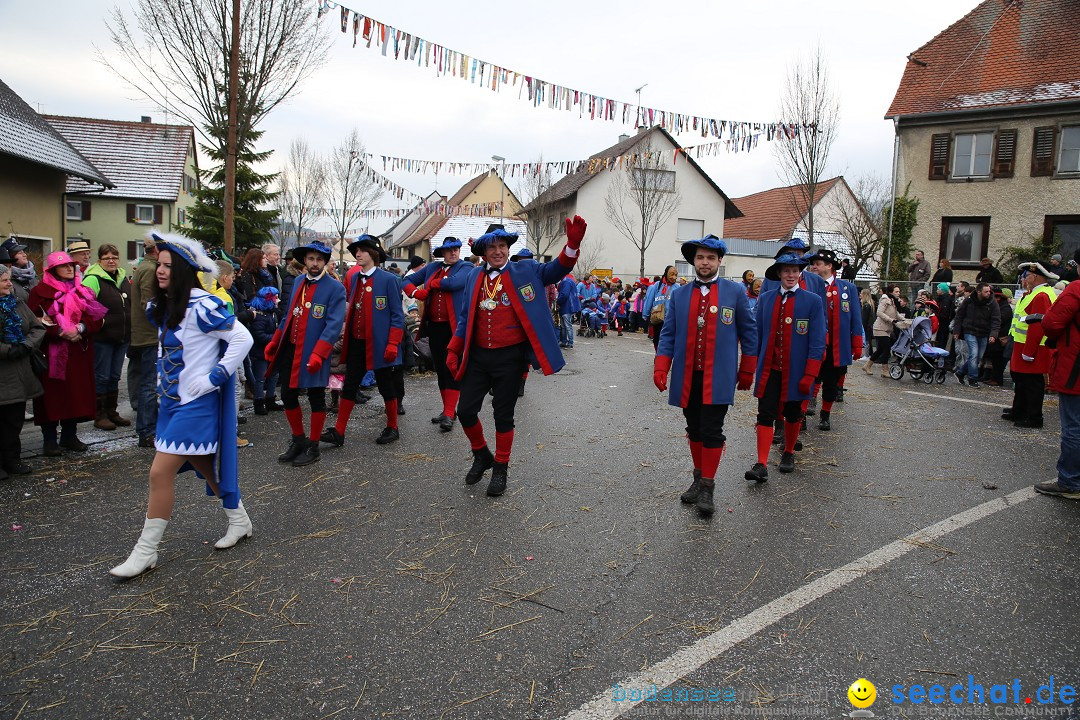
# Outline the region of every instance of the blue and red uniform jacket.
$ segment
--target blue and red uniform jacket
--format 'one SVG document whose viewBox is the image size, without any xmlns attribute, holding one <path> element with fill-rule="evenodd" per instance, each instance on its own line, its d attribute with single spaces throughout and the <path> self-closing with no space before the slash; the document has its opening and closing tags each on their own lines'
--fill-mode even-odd
<svg viewBox="0 0 1080 720">
<path fill-rule="evenodd" d="M 688 404 L 695 361 L 698 309 L 696 298 L 700 297 L 706 304 L 706 320 L 704 332 L 703 404 L 728 405 L 733 404 L 736 386 L 740 347 L 744 356 L 753 356 L 758 346 L 757 337 L 758 329 L 741 285 L 719 279 L 711 287 L 707 298 L 702 296 L 700 288 L 693 283 L 675 288 L 669 300 L 657 348 L 657 355 L 672 358 L 668 401 L 670 405 L 686 408 Z"/>
<path fill-rule="evenodd" d="M 756 313 L 758 346 L 755 397 L 762 398 L 773 367 L 775 352 L 780 351 L 782 359 L 781 402 L 809 400 L 810 394 L 800 394 L 798 386 L 805 374 L 817 377 L 825 351 L 826 323 L 822 300 L 813 293 L 798 287 L 793 297 L 784 305 L 782 318 L 778 289 L 760 295 Z M 783 330 L 778 334 L 775 329 L 777 321 L 783 325 Z M 777 335 L 781 343 L 777 347 Z"/>
<path fill-rule="evenodd" d="M 400 350 L 393 362 L 386 362 L 383 353 L 389 343 L 400 344 L 404 331 L 404 312 L 402 307 L 401 282 L 396 275 L 380 268 L 375 268 L 373 273 L 361 284 L 362 272 L 355 273 L 349 281 L 348 300 L 342 342 L 341 358 L 348 358 L 348 344 L 353 341 L 352 332 L 358 312 L 362 312 L 365 324 L 370 333 L 365 344 L 367 370 L 375 370 L 403 364 Z"/>
<path fill-rule="evenodd" d="M 329 384 L 330 365 L 328 361 L 333 345 L 340 337 L 344 319 L 346 298 L 343 285 L 325 272 L 313 281 L 304 274 L 295 281 L 289 304 L 283 307 L 283 318 L 274 336 L 273 342 L 280 341 L 278 349 L 268 366 L 268 374 L 273 372 L 280 349 L 296 338 L 291 375 L 287 380 L 289 387 L 298 388 L 325 387 Z M 319 354 L 325 359 L 318 373 L 307 372 L 307 362 L 312 354 Z"/>
<path fill-rule="evenodd" d="M 530 345 L 530 364 L 547 375 L 556 374 L 565 364 L 560 349 L 545 290 L 546 286 L 557 283 L 572 270 L 577 258 L 568 256 L 564 249 L 556 259 L 542 264 L 530 259 L 508 262 L 503 271 L 504 275 L 509 275 L 509 284 L 514 291 L 505 293 L 521 324 Z M 466 301 L 457 319 L 455 338 L 464 343 L 458 372 L 455 377 L 460 380 L 467 366 L 484 280 L 490 269 L 483 265 L 472 268 L 465 278 Z"/>
<path fill-rule="evenodd" d="M 438 290 L 442 293 L 441 297 L 445 305 L 446 315 L 449 319 L 452 331 L 456 329 L 458 315 L 463 309 L 465 302 L 465 280 L 469 270 L 474 266 L 463 260 L 459 260 L 451 266 L 441 262 L 431 262 L 416 271 L 405 276 L 402 280 L 404 292 L 411 297 L 416 287 L 425 286 L 431 294 L 433 289 L 427 286 L 434 275 L 440 277 Z M 425 335 L 428 314 L 426 311 L 421 323 L 421 335 Z M 427 302 L 431 302 L 430 294 Z"/>
<path fill-rule="evenodd" d="M 835 367 L 845 367 L 851 365 L 853 354 L 861 357 L 863 346 L 863 330 L 861 316 L 861 306 L 857 288 L 851 283 L 835 276 L 831 285 L 826 283 L 827 289 L 825 303 L 827 323 L 827 343 L 833 350 L 833 363 Z"/>
</svg>

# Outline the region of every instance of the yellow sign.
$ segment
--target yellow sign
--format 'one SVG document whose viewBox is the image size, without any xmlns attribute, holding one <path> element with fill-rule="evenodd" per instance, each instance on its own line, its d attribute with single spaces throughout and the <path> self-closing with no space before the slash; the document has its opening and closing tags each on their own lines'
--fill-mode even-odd
<svg viewBox="0 0 1080 720">
<path fill-rule="evenodd" d="M 606 279 L 610 280 L 613 275 L 613 270 L 610 268 L 600 268 L 591 270 L 591 274 L 601 279 Z"/>
</svg>

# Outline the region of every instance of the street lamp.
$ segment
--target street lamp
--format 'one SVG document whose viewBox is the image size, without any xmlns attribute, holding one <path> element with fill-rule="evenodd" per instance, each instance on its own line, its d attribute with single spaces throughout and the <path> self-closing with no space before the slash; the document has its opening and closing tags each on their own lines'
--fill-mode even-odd
<svg viewBox="0 0 1080 720">
<path fill-rule="evenodd" d="M 504 223 L 505 182 L 504 178 L 505 172 L 505 158 L 494 154 L 491 159 L 496 162 L 502 163 L 502 170 L 500 174 L 501 189 L 500 206 L 500 224 Z"/>
</svg>

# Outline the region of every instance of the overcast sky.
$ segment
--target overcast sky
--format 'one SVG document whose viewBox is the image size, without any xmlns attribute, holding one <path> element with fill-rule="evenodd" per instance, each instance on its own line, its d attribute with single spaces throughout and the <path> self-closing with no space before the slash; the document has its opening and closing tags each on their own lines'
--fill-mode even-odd
<svg viewBox="0 0 1080 720">
<path fill-rule="evenodd" d="M 485 0 L 462 3 L 390 0 L 354 0 L 345 4 L 361 13 L 454 50 L 558 84 L 623 101 L 635 101 L 634 89 L 643 84 L 642 105 L 713 118 L 766 122 L 774 120 L 787 66 L 821 44 L 842 103 L 842 120 L 826 173 L 854 178 L 871 172 L 887 178 L 891 168 L 892 128 L 884 116 L 903 72 L 906 56 L 976 6 L 976 0 L 908 0 L 904 3 L 858 0 L 662 3 L 633 0 L 548 0 L 520 3 Z M 509 87 L 497 93 L 406 61 L 391 60 L 340 33 L 336 10 L 322 19 L 331 28 L 329 60 L 286 105 L 279 107 L 265 122 L 261 149 L 275 150 L 270 169 L 278 167 L 293 137 L 304 136 L 318 151 L 327 151 L 356 127 L 369 152 L 420 159 L 483 162 L 498 154 L 513 162 L 580 159 L 604 149 L 630 128 L 615 122 L 579 119 L 577 113 L 535 108 Z M 42 113 L 133 120 L 147 114 L 159 123 L 170 119 L 95 59 L 95 47 L 111 53 L 103 17 L 114 3 L 97 0 L 55 0 L 44 5 L 23 0 L 0 0 L 0 79 Z M 781 185 L 770 143 L 761 142 L 756 150 L 701 159 L 702 166 L 729 196 L 736 197 Z M 390 179 L 418 194 L 454 192 L 468 177 L 393 172 Z M 676 137 L 684 146 L 703 142 L 700 136 L 688 132 Z M 407 204 L 386 195 L 379 207 L 396 208 Z M 370 229 L 378 232 L 389 223 L 377 220 Z"/>
</svg>

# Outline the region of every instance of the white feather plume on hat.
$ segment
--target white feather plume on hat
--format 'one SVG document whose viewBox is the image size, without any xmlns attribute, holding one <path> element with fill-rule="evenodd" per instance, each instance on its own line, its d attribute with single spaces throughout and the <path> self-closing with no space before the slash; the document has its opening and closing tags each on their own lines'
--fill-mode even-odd
<svg viewBox="0 0 1080 720">
<path fill-rule="evenodd" d="M 198 271 L 216 279 L 219 273 L 217 263 L 207 253 L 200 242 L 180 235 L 151 232 L 147 235 L 153 239 L 159 250 L 166 249 L 175 252 Z"/>
</svg>

